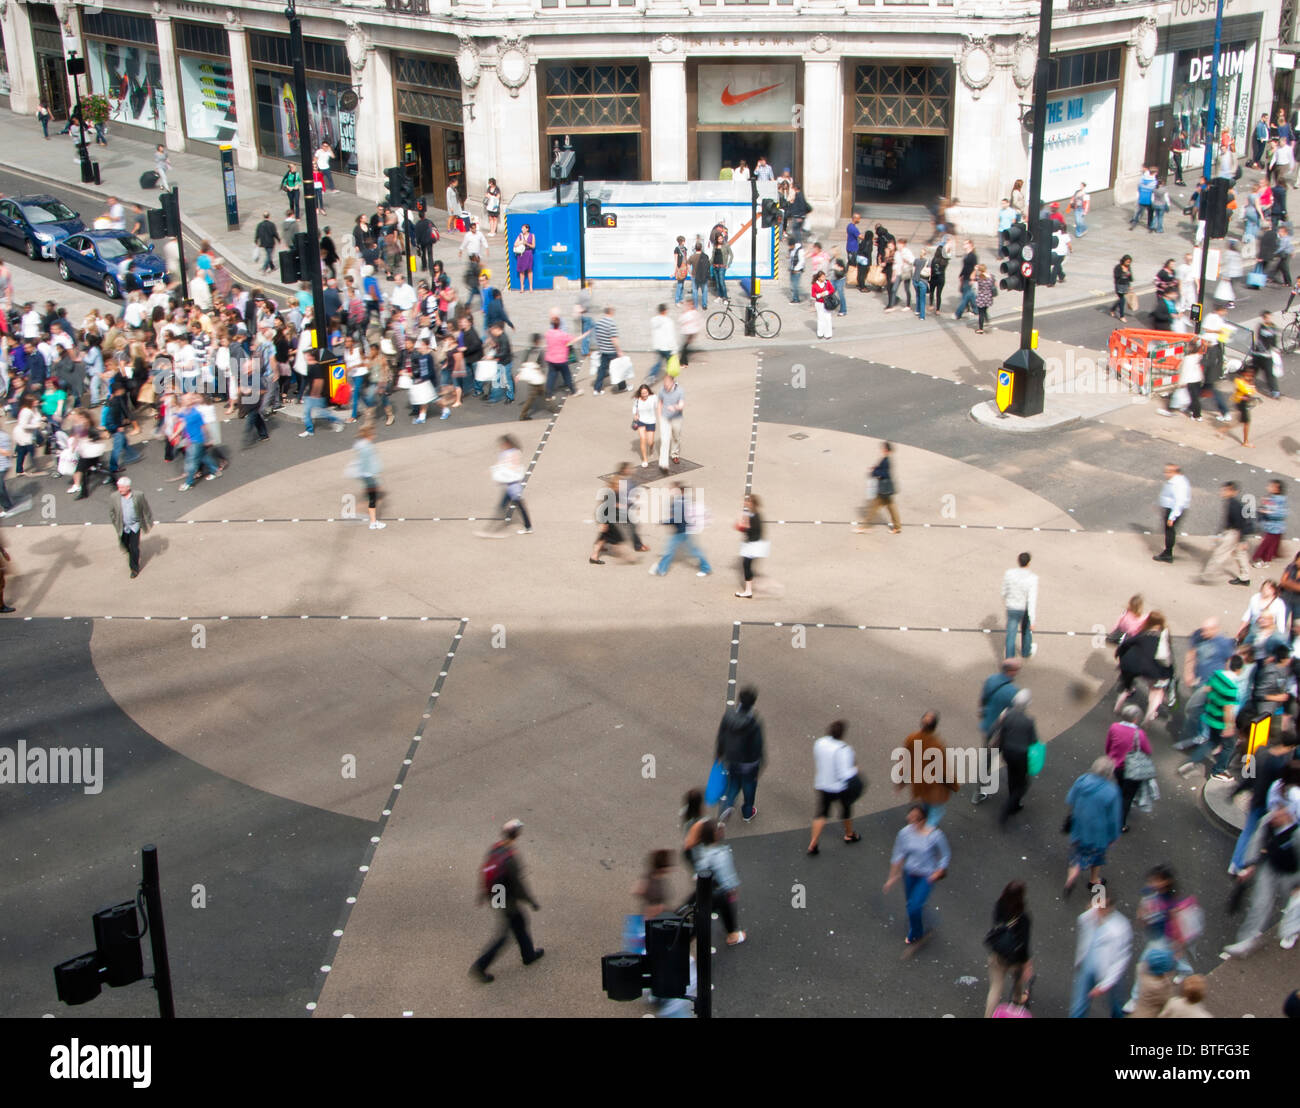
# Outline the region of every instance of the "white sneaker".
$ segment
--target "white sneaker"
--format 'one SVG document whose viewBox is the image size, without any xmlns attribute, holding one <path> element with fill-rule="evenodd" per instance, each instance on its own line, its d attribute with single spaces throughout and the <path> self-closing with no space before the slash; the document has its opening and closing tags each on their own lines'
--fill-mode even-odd
<svg viewBox="0 0 1300 1108">
<path fill-rule="evenodd" d="M 369 524 L 369 530 L 381 530 L 386 528 L 386 523 L 379 521 L 374 521 Z"/>
<path fill-rule="evenodd" d="M 309 431 L 305 431 L 300 433 L 299 433 L 298 437 L 313 437 L 315 432 Z"/>
<path fill-rule="evenodd" d="M 578 396 L 582 395 L 583 391 L 582 389 L 578 389 L 573 392 L 572 396 L 576 398 Z"/>
<path fill-rule="evenodd" d="M 518 529 L 517 534 L 522 535 L 530 535 L 534 533 L 532 528 L 528 528 Z"/>
<path fill-rule="evenodd" d="M 1174 413 L 1167 409 L 1157 409 L 1156 414 L 1160 416 L 1168 417 L 1172 417 Z"/>
<path fill-rule="evenodd" d="M 1127 1014 L 1130 1014 L 1137 1010 L 1137 1002 L 1131 999 L 1123 1006 L 1122 1011 Z"/>
<path fill-rule="evenodd" d="M 1292 936 L 1280 939 L 1280 945 L 1282 949 L 1289 950 L 1295 946 L 1300 935 L 1292 935 Z"/>
<path fill-rule="evenodd" d="M 338 419 L 333 422 L 333 428 L 334 432 L 339 433 L 343 432 L 344 428 L 344 423 Z"/>
</svg>

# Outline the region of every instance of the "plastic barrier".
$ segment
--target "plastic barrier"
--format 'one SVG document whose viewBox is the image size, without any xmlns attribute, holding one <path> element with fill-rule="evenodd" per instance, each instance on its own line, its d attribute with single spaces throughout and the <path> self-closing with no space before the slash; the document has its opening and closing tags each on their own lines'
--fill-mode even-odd
<svg viewBox="0 0 1300 1108">
<path fill-rule="evenodd" d="M 1176 388 L 1182 359 L 1187 353 L 1197 351 L 1202 342 L 1195 334 L 1139 329 L 1115 329 L 1110 337 L 1108 351 L 1108 371 L 1135 392 L 1146 394 Z"/>
</svg>

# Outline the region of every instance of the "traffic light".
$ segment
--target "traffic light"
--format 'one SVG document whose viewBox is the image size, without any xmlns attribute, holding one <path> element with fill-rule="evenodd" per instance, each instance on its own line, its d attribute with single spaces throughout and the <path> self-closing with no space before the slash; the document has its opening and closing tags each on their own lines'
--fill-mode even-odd
<svg viewBox="0 0 1300 1108">
<path fill-rule="evenodd" d="M 1200 217 L 1206 221 L 1206 239 L 1225 238 L 1228 233 L 1228 215 L 1227 206 L 1230 183 L 1226 178 L 1215 177 L 1202 192 Z"/>
<path fill-rule="evenodd" d="M 280 251 L 278 256 L 282 283 L 288 285 L 295 284 L 310 279 L 312 264 L 309 248 L 310 239 L 306 233 L 300 232 L 294 235 L 292 242 L 292 249 Z"/>
<path fill-rule="evenodd" d="M 403 197 L 406 187 L 407 178 L 405 169 L 401 165 L 385 169 L 385 175 L 387 182 L 387 204 L 392 207 L 404 207 Z"/>
<path fill-rule="evenodd" d="M 147 214 L 148 231 L 151 238 L 160 239 L 170 237 L 180 237 L 181 227 L 178 198 L 172 189 L 160 194 L 160 209 L 150 209 Z"/>
<path fill-rule="evenodd" d="M 154 239 L 168 238 L 166 213 L 161 209 L 150 209 L 147 213 L 148 229 L 150 237 Z"/>
<path fill-rule="evenodd" d="M 1029 229 L 1025 224 L 1017 222 L 1000 233 L 999 254 L 1004 260 L 1001 264 L 1002 278 L 999 285 L 1005 291 L 1023 291 L 1028 280 L 1032 280 L 1034 252 L 1033 244 L 1029 241 Z M 1027 266 L 1030 273 L 1024 272 Z"/>
<path fill-rule="evenodd" d="M 600 199 L 590 199 L 586 201 L 586 226 L 590 228 L 595 228 L 604 226 L 602 219 L 602 207 Z"/>
<path fill-rule="evenodd" d="M 778 224 L 780 217 L 779 207 L 777 201 L 771 198 L 764 198 L 761 202 L 761 220 L 760 224 L 762 228 L 769 228 Z"/>
<path fill-rule="evenodd" d="M 1056 284 L 1053 260 L 1055 248 L 1059 243 L 1060 227 L 1051 220 L 1046 220 L 1039 224 L 1035 237 L 1035 246 L 1038 262 L 1035 266 L 1033 276 L 1037 285 L 1050 287 Z"/>
</svg>

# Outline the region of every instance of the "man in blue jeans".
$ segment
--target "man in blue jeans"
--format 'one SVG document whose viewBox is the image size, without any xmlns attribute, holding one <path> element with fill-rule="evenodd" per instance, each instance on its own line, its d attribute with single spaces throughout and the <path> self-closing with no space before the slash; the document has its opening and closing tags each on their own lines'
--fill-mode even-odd
<svg viewBox="0 0 1300 1108">
<path fill-rule="evenodd" d="M 891 857 L 891 869 L 883 891 L 888 892 L 902 876 L 909 929 L 905 941 L 908 946 L 919 943 L 925 936 L 923 909 L 935 883 L 944 877 L 951 860 L 951 851 L 943 832 L 927 823 L 924 806 L 920 803 L 911 805 L 906 816 L 906 823 L 896 837 Z"/>
<path fill-rule="evenodd" d="M 649 569 L 650 575 L 662 576 L 666 574 L 679 548 L 685 546 L 689 555 L 694 556 L 698 563 L 697 576 L 703 577 L 711 574 L 711 567 L 705 555 L 695 543 L 693 536 L 701 528 L 702 522 L 699 512 L 691 499 L 686 496 L 683 483 L 677 482 L 673 484 L 671 506 L 667 525 L 674 529 L 666 549 L 658 563 Z"/>
<path fill-rule="evenodd" d="M 756 814 L 755 796 L 758 777 L 764 761 L 764 737 L 762 723 L 753 711 L 758 691 L 750 685 L 739 691 L 736 706 L 726 710 L 719 727 L 715 751 L 715 760 L 722 763 L 727 773 L 727 785 L 722 801 L 719 822 L 724 823 L 730 818 L 737 794 L 743 791 L 741 813 L 745 822 L 750 822 Z"/>
<path fill-rule="evenodd" d="M 307 379 L 309 383 L 308 392 L 303 404 L 305 429 L 298 437 L 312 437 L 315 431 L 313 415 L 319 415 L 332 423 L 335 432 L 341 432 L 343 428 L 343 421 L 339 415 L 328 410 L 328 403 L 324 396 L 325 377 L 323 371 L 313 355 L 309 351 L 306 355 L 308 367 Z"/>
<path fill-rule="evenodd" d="M 978 262 L 978 257 L 972 241 L 968 239 L 964 244 L 965 249 L 960 274 L 960 299 L 955 315 L 955 319 L 960 319 L 964 311 L 976 312 L 976 291 L 973 279 L 973 275 Z"/>
<path fill-rule="evenodd" d="M 1106 996 L 1112 1018 L 1123 1018 L 1121 980 L 1128 968 L 1132 953 L 1133 932 L 1131 922 L 1115 910 L 1113 896 L 1105 886 L 1097 886 L 1095 905 L 1079 916 L 1070 1012 L 1071 1019 L 1088 1017 L 1093 999 Z"/>
<path fill-rule="evenodd" d="M 110 459 L 110 474 L 114 477 L 120 474 L 124 464 L 133 464 L 141 458 L 140 452 L 130 446 L 127 433 L 127 426 L 131 419 L 130 404 L 123 379 L 117 376 L 113 381 L 111 397 L 107 403 L 108 408 L 105 427 L 112 432 L 112 443 Z"/>
<path fill-rule="evenodd" d="M 199 409 L 199 398 L 193 394 L 187 394 L 184 399 L 184 406 L 181 416 L 187 440 L 184 479 L 178 490 L 186 491 L 192 488 L 200 468 L 206 469 L 210 480 L 219 476 L 219 468 L 208 451 L 208 435 L 202 413 Z"/>
<path fill-rule="evenodd" d="M 1038 585 L 1037 575 L 1028 569 L 1031 558 L 1027 551 L 1018 555 L 1018 566 L 1005 572 L 1002 587 L 1002 597 L 1007 617 L 1005 648 L 1005 658 L 1016 657 L 1016 638 L 1020 636 L 1022 656 L 1028 657 L 1033 654 L 1032 631 L 1036 621 L 1036 608 Z"/>
</svg>

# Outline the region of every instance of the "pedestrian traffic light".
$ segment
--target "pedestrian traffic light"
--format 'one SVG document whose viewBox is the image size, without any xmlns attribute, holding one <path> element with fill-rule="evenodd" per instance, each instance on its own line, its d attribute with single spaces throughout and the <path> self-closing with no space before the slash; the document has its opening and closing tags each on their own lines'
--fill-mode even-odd
<svg viewBox="0 0 1300 1108">
<path fill-rule="evenodd" d="M 590 228 L 600 227 L 604 225 L 602 221 L 602 207 L 600 199 L 589 199 L 586 203 L 586 226 Z"/>
<path fill-rule="evenodd" d="M 298 284 L 302 279 L 297 255 L 294 250 L 281 250 L 278 254 L 281 284 L 290 285 Z"/>
<path fill-rule="evenodd" d="M 1037 261 L 1033 271 L 1033 278 L 1038 285 L 1051 287 L 1056 284 L 1054 257 L 1054 251 L 1059 242 L 1059 227 L 1050 220 L 1044 220 L 1038 227 L 1035 236 L 1035 249 Z"/>
<path fill-rule="evenodd" d="M 413 160 L 402 163 L 405 176 L 401 195 L 402 201 L 402 207 L 409 209 L 417 206 L 417 189 L 416 184 L 419 172 L 418 162 Z"/>
<path fill-rule="evenodd" d="M 1005 291 L 1023 291 L 1033 272 L 1034 247 L 1029 240 L 1029 230 L 1024 223 L 1015 223 L 1000 233 L 999 254 L 1004 260 L 1001 264 L 1002 278 L 999 286 Z"/>
<path fill-rule="evenodd" d="M 761 202 L 761 228 L 769 228 L 777 224 L 780 218 L 779 207 L 777 201 L 771 198 L 764 198 Z"/>
<path fill-rule="evenodd" d="M 280 251 L 278 255 L 282 284 L 290 285 L 309 280 L 313 264 L 309 249 L 310 241 L 306 233 L 300 232 L 292 236 L 292 249 Z"/>
<path fill-rule="evenodd" d="M 150 209 L 147 213 L 148 229 L 150 237 L 154 239 L 168 238 L 166 213 L 161 209 Z"/>
</svg>

